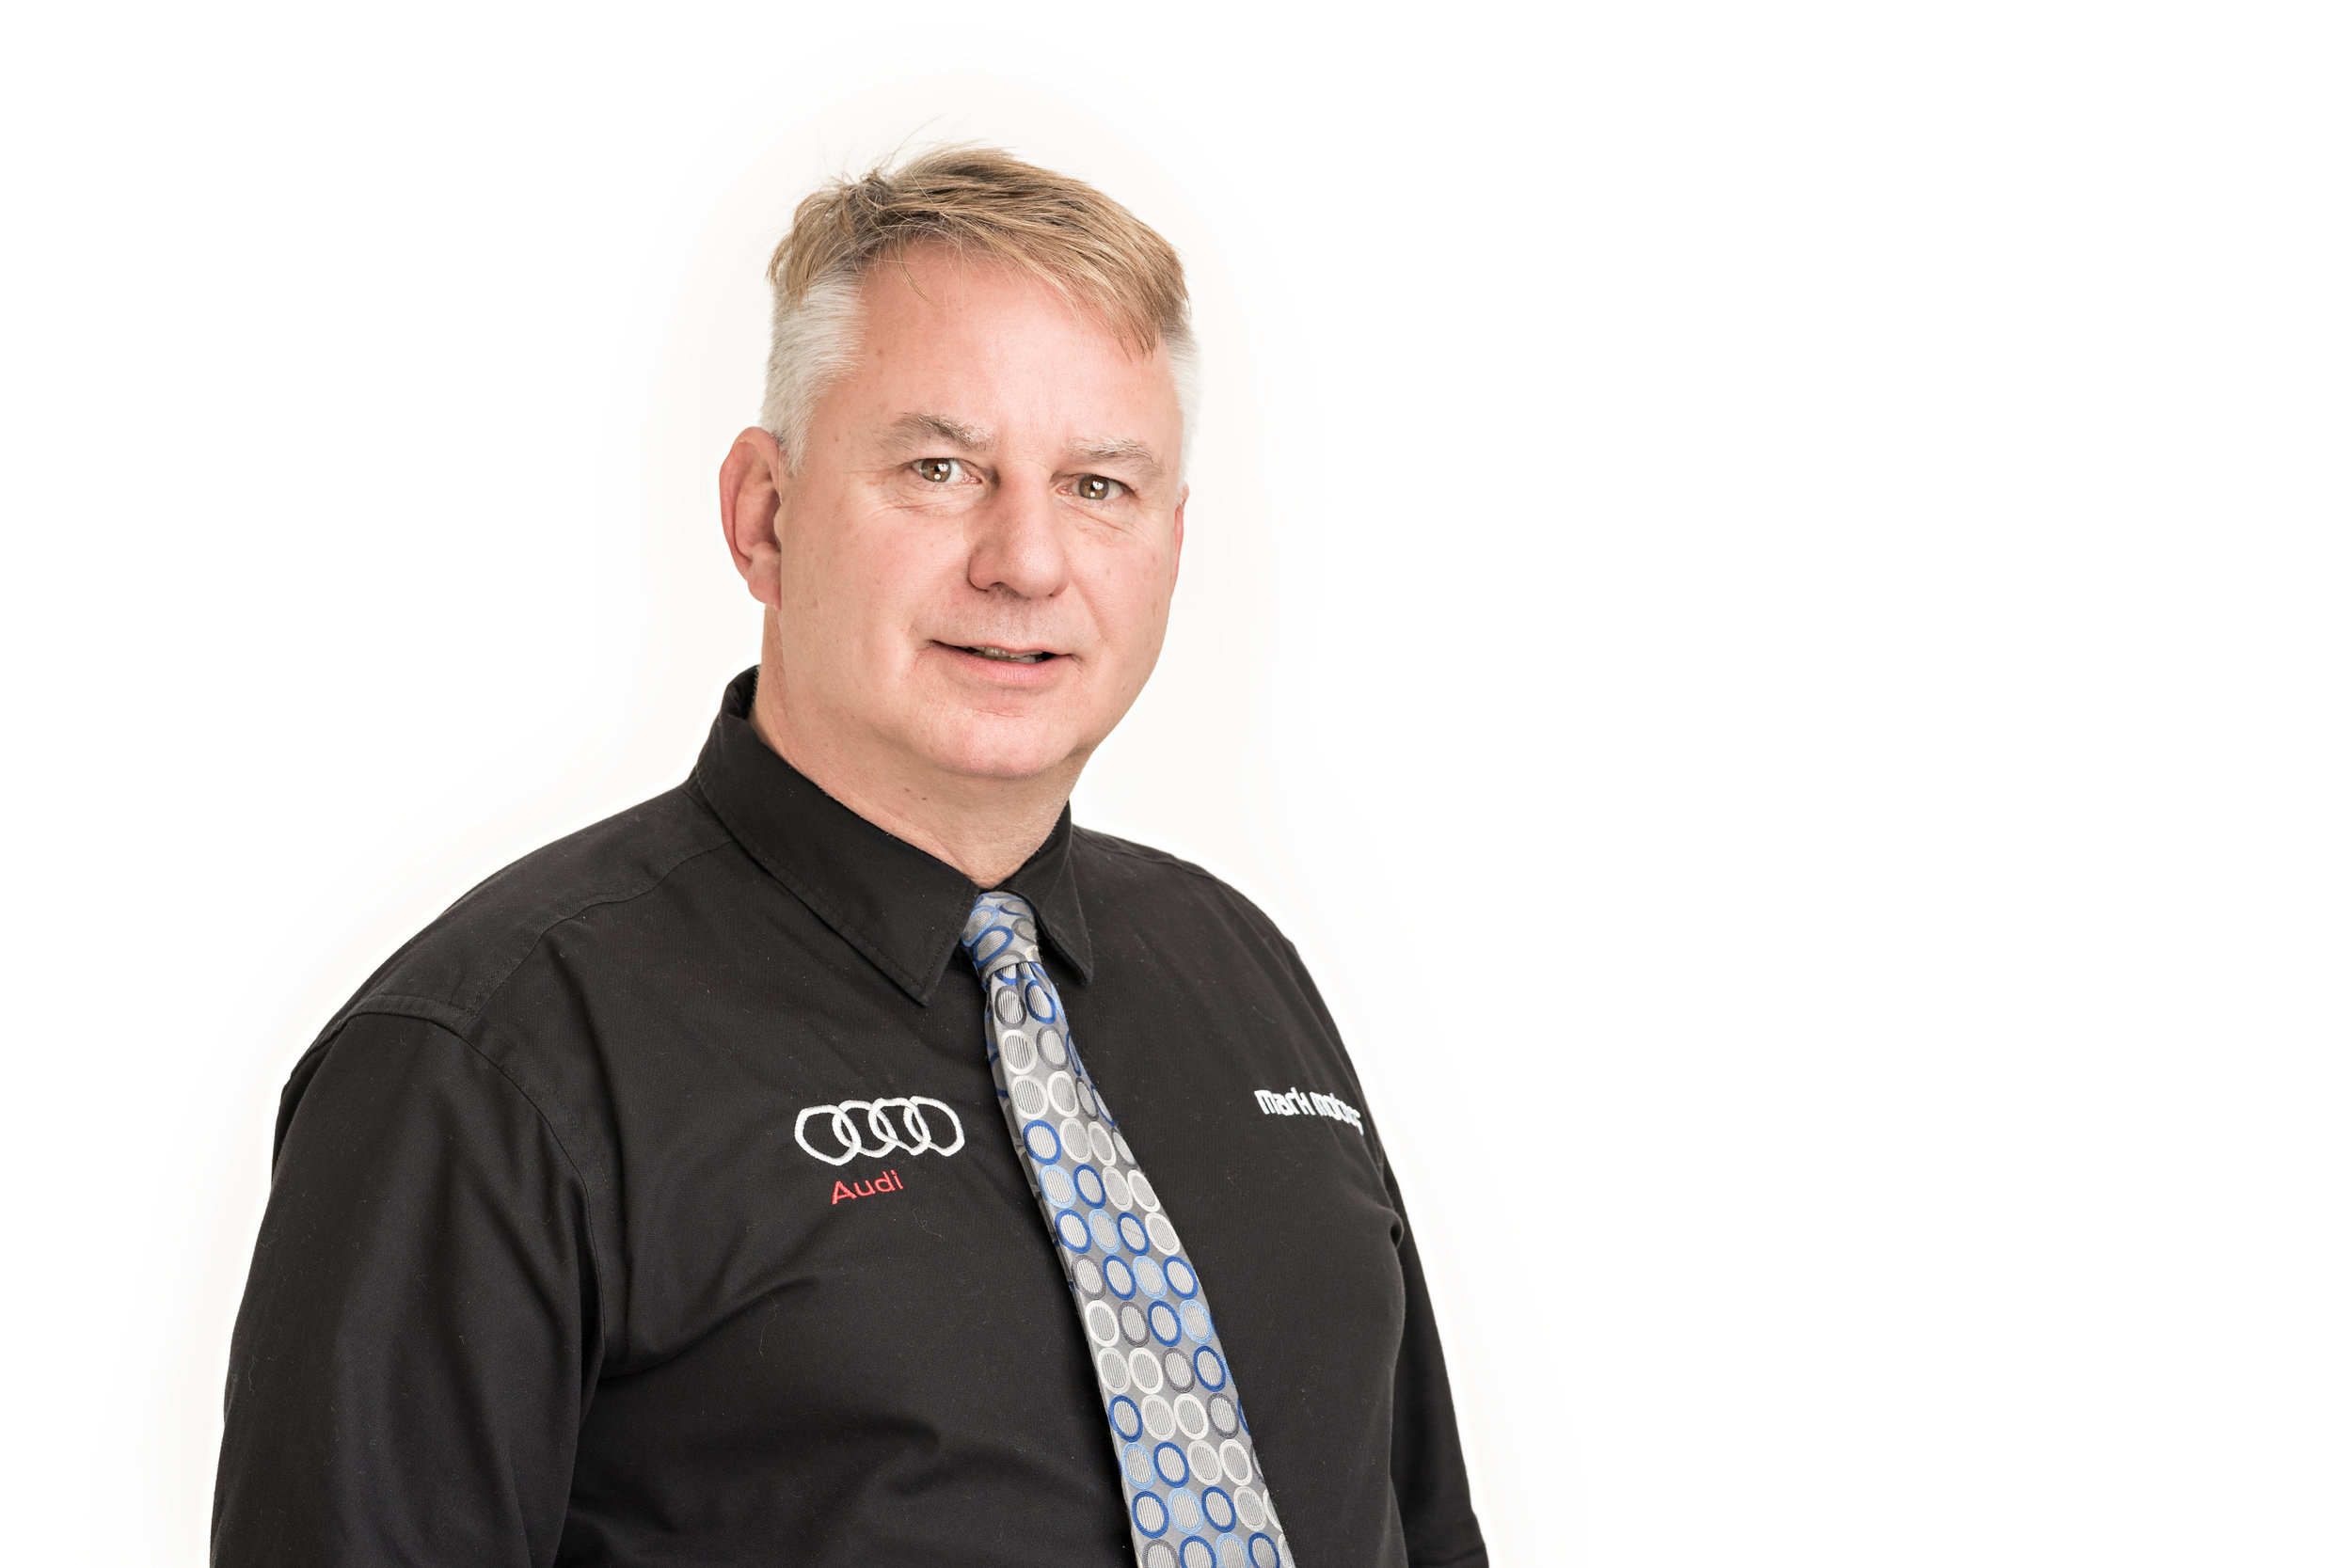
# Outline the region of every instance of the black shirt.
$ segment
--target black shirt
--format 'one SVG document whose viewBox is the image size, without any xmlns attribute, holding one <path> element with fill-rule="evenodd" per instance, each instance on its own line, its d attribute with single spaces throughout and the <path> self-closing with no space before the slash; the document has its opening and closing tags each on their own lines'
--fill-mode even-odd
<svg viewBox="0 0 2352 1568">
<path fill-rule="evenodd" d="M 475 889 L 382 967 L 300 1060 L 282 1097 L 271 1196 L 232 1346 L 214 1537 L 217 1564 L 1133 1564 L 1113 1449 L 1068 1286 L 1002 1119 L 983 1042 L 981 988 L 957 940 L 978 890 L 963 874 L 854 816 L 787 766 L 750 727 L 751 673 L 735 682 L 686 784 L 528 857 Z M 1072 824 L 1068 816 L 1007 886 L 1035 906 L 1075 1040 L 1199 1267 L 1290 1544 L 1308 1568 L 1483 1563 L 1439 1346 L 1403 1205 L 1336 1029 L 1293 947 L 1256 908 L 1200 868 Z M 825 1107 L 909 1100 L 880 1117 Z"/>
</svg>

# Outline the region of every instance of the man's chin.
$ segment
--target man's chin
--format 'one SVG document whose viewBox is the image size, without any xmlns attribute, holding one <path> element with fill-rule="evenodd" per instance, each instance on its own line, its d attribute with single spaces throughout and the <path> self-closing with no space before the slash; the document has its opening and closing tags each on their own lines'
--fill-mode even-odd
<svg viewBox="0 0 2352 1568">
<path fill-rule="evenodd" d="M 981 787 L 998 784 L 1010 793 L 1040 785 L 1067 784 L 1092 747 L 1080 745 L 1063 725 L 1047 726 L 1029 721 L 978 719 L 939 727 L 920 748 L 934 768 Z"/>
</svg>

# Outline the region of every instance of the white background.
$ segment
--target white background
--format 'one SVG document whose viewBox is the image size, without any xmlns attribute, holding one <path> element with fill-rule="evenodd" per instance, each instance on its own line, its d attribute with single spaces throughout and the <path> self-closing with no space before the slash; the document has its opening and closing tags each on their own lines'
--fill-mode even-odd
<svg viewBox="0 0 2352 1568">
<path fill-rule="evenodd" d="M 1196 8 L 903 3 L 877 6 L 23 8 L 0 43 L 6 729 L 6 1557 L 40 1563 L 191 1564 L 202 1559 L 226 1344 L 262 1202 L 276 1090 L 314 1030 L 383 956 L 483 874 L 680 778 L 756 629 L 715 524 L 715 465 L 756 406 L 767 252 L 808 186 L 912 136 L 985 138 L 1097 182 L 1170 235 L 1191 263 L 1209 374 L 1184 585 L 1161 675 L 1080 790 L 1081 819 L 1205 862 L 1295 934 L 1341 1018 L 1416 1209 L 1497 1560 L 1595 1565 L 2342 1563 L 2352 1551 L 2352 1067 L 2347 1067 L 2352 521 L 2352 117 L 2341 10 L 2246 5 Z"/>
</svg>

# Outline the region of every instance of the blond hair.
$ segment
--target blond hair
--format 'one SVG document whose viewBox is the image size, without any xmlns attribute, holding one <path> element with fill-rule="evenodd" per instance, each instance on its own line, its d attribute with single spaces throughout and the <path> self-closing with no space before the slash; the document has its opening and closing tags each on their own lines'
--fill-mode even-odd
<svg viewBox="0 0 2352 1568">
<path fill-rule="evenodd" d="M 1189 435 L 1197 399 L 1197 356 L 1182 264 L 1171 245 L 1121 206 L 1085 182 L 1023 163 L 998 149 L 959 145 L 926 151 L 893 166 L 878 166 L 859 180 L 835 179 L 803 200 L 767 271 L 773 293 L 771 341 L 761 421 L 797 468 L 816 405 L 829 384 L 853 363 L 862 314 L 861 280 L 870 267 L 914 245 L 937 245 L 1025 270 L 1093 315 L 1131 352 L 1167 347 Z"/>
</svg>

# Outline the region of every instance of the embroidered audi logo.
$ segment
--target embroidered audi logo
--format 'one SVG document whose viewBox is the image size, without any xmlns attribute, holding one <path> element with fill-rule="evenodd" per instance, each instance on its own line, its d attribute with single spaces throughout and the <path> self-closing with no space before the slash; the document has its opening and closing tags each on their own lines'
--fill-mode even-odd
<svg viewBox="0 0 2352 1568">
<path fill-rule="evenodd" d="M 862 1155 L 877 1157 L 898 1150 L 913 1155 L 934 1152 L 951 1156 L 962 1147 L 965 1136 L 957 1114 L 945 1103 L 930 1097 L 913 1096 L 811 1106 L 800 1111 L 795 1126 L 795 1140 L 807 1154 L 835 1167 Z M 813 1119 L 830 1117 L 820 1128 L 819 1137 L 837 1145 L 841 1152 L 827 1152 L 811 1142 L 807 1131 Z M 940 1142 L 930 1117 L 942 1117 L 953 1132 L 952 1142 Z"/>
</svg>

